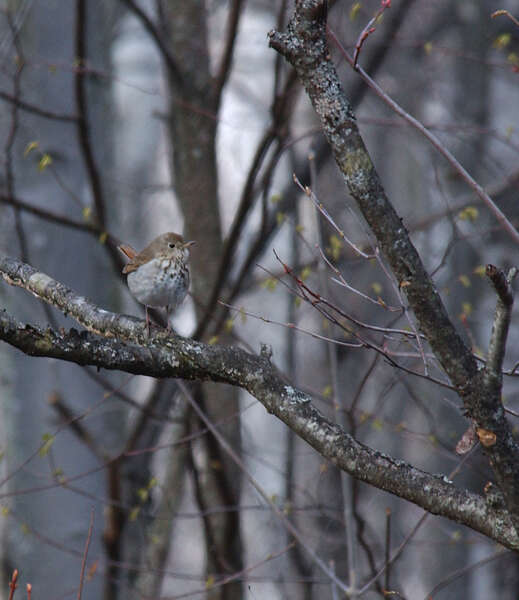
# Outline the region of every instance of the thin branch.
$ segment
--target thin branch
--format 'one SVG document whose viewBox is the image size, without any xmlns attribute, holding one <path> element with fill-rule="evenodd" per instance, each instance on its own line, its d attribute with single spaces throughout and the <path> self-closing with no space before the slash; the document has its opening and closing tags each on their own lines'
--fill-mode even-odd
<svg viewBox="0 0 519 600">
<path fill-rule="evenodd" d="M 132 0 L 120 0 L 139 19 L 143 26 L 148 32 L 155 42 L 168 68 L 169 74 L 171 75 L 177 86 L 181 87 L 183 83 L 183 78 L 180 70 L 170 51 L 162 37 L 156 24 L 154 24 L 148 15 Z"/>
<path fill-rule="evenodd" d="M 76 221 L 67 217 L 39 207 L 35 206 L 20 199 L 4 195 L 0 195 L 0 204 L 10 205 L 18 208 L 23 211 L 27 212 L 49 222 L 54 223 L 89 233 L 93 233 L 99 235 L 103 233 L 103 229 L 92 223 Z"/>
<path fill-rule="evenodd" d="M 96 207 L 96 218 L 101 228 L 105 228 L 105 216 L 104 197 L 101 178 L 95 159 L 90 136 L 90 129 L 88 121 L 86 82 L 86 74 L 83 69 L 87 59 L 87 36 L 86 32 L 87 20 L 87 0 L 76 0 L 75 45 L 75 57 L 79 67 L 75 70 L 74 77 L 75 98 L 78 116 L 77 123 L 79 142 L 88 175 L 95 207 Z"/>
<path fill-rule="evenodd" d="M 50 111 L 22 100 L 5 92 L 5 91 L 0 90 L 0 99 L 4 100 L 15 105 L 20 109 L 48 119 L 62 121 L 62 122 L 77 123 L 78 119 L 77 115 L 71 115 Z"/>
<path fill-rule="evenodd" d="M 391 0 L 382 0 L 381 5 L 374 16 L 367 24 L 363 29 L 358 38 L 355 48 L 353 59 L 354 68 L 357 68 L 358 59 L 360 54 L 361 49 L 364 43 L 371 34 L 375 31 L 377 23 L 385 10 L 391 7 Z"/>
<path fill-rule="evenodd" d="M 238 29 L 243 6 L 245 0 L 233 0 L 229 12 L 225 46 L 215 80 L 215 101 L 218 106 L 220 101 L 222 92 L 229 76 Z"/>
<path fill-rule="evenodd" d="M 240 201 L 229 232 L 225 241 L 220 262 L 212 291 L 206 309 L 206 313 L 198 325 L 194 337 L 198 338 L 205 331 L 212 316 L 214 308 L 221 292 L 224 287 L 233 257 L 248 215 L 254 203 L 255 197 L 255 185 L 263 163 L 271 146 L 277 140 L 280 145 L 287 135 L 287 125 L 288 113 L 297 79 L 293 73 L 288 79 L 281 96 L 273 99 L 271 109 L 273 122 L 259 142 L 249 170 L 245 184 L 242 191 Z M 265 176 L 268 178 L 276 166 L 278 161 L 273 161 L 266 170 Z M 248 272 L 252 263 L 245 262 L 241 272 Z M 215 330 L 219 330 L 226 317 L 222 317 Z M 227 297 L 228 302 L 232 300 L 232 294 Z M 238 281 L 242 282 L 242 278 L 238 277 Z"/>
<path fill-rule="evenodd" d="M 81 600 L 82 592 L 84 583 L 84 579 L 88 552 L 92 536 L 94 523 L 94 508 L 91 509 L 90 522 L 86 541 L 81 565 L 80 580 L 77 597 L 77 600 Z"/>
<path fill-rule="evenodd" d="M 221 447 L 248 480 L 252 486 L 269 506 L 272 511 L 278 518 L 286 529 L 305 550 L 316 564 L 330 580 L 334 582 L 342 591 L 348 594 L 350 590 L 329 568 L 313 549 L 308 545 L 297 528 L 292 523 L 285 514 L 283 510 L 277 505 L 253 476 L 243 461 L 199 406 L 187 388 L 185 384 L 178 382 L 184 394 L 184 395 L 191 407 L 205 425 L 211 432 L 218 442 Z"/>
<path fill-rule="evenodd" d="M 360 66 L 356 65 L 333 32 L 334 31 L 328 30 L 330 36 L 350 65 L 359 73 L 366 84 L 395 112 L 422 134 L 447 161 L 455 171 L 472 189 L 494 215 L 496 219 L 504 231 L 506 231 L 516 244 L 519 244 L 519 232 L 485 191 L 459 162 L 449 150 L 442 144 L 440 140 L 419 121 L 408 113 L 386 93 L 382 89 Z"/>
<path fill-rule="evenodd" d="M 232 303 L 246 280 L 251 267 L 257 262 L 275 233 L 279 229 L 280 224 L 276 217 L 277 210 L 269 216 L 267 225 L 251 246 L 240 270 L 233 283 L 231 291 L 225 298 L 227 302 Z M 401 0 L 396 6 L 384 31 L 384 38 L 371 54 L 366 67 L 368 72 L 375 73 L 381 66 L 387 53 L 391 48 L 391 41 L 400 27 L 404 22 L 409 9 L 415 0 Z M 279 212 L 291 212 L 298 198 L 291 181 L 289 182 L 281 193 L 281 200 L 277 208 Z M 330 148 L 323 137 L 319 137 L 316 144 L 314 161 L 318 170 L 323 166 L 330 156 Z M 358 84 L 351 89 L 351 104 L 356 107 L 362 99 L 368 88 L 359 79 Z M 305 158 L 294 170 L 301 181 L 307 181 L 310 177 L 308 162 Z M 280 4 L 277 22 L 277 30 L 282 28 L 284 21 L 283 9 L 285 2 Z M 279 90 L 279 81 L 280 77 L 278 72 L 275 77 L 275 90 Z M 276 70 L 280 71 L 280 63 L 276 59 Z M 220 322 L 224 322 L 227 315 L 222 315 Z M 329 7 L 333 3 L 329 2 Z"/>
<path fill-rule="evenodd" d="M 424 600 L 428 600 L 437 597 L 437 593 L 449 585 L 454 581 L 472 572 L 476 569 L 485 565 L 497 559 L 502 560 L 513 555 L 510 551 L 501 549 L 484 559 L 480 560 L 465 567 L 457 570 L 437 584 L 435 586 L 425 597 Z"/>
</svg>

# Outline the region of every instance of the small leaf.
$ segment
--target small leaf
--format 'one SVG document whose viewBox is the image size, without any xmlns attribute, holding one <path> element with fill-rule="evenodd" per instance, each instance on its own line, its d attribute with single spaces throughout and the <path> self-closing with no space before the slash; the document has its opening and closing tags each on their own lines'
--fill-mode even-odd
<svg viewBox="0 0 519 600">
<path fill-rule="evenodd" d="M 352 5 L 352 6 L 349 13 L 349 17 L 350 21 L 354 21 L 356 18 L 359 12 L 361 7 L 361 2 L 357 2 Z"/>
<path fill-rule="evenodd" d="M 479 212 L 477 208 L 473 206 L 467 206 L 462 210 L 458 213 L 458 217 L 462 220 L 474 221 L 478 218 L 479 214 Z"/>
<path fill-rule="evenodd" d="M 219 338 L 217 335 L 215 335 L 210 338 L 208 342 L 208 345 L 213 345 L 217 343 Z"/>
<path fill-rule="evenodd" d="M 457 542 L 461 540 L 462 538 L 462 536 L 461 531 L 457 530 L 456 530 L 451 533 L 451 539 L 453 542 Z"/>
<path fill-rule="evenodd" d="M 1 508 L 1 512 L 2 516 L 8 516 L 10 511 L 9 507 L 5 506 L 2 506 Z"/>
<path fill-rule="evenodd" d="M 372 428 L 378 431 L 381 431 L 383 428 L 383 424 L 381 420 L 379 419 L 374 419 L 372 422 Z"/>
<path fill-rule="evenodd" d="M 213 575 L 209 575 L 211 576 L 208 576 L 205 582 L 205 588 L 208 589 L 212 588 L 214 586 L 215 580 L 214 576 Z"/>
<path fill-rule="evenodd" d="M 108 236 L 108 233 L 106 232 L 102 232 L 99 236 L 99 242 L 103 245 L 105 244 Z"/>
<path fill-rule="evenodd" d="M 485 265 L 479 265 L 474 268 L 473 273 L 478 276 L 483 277 L 486 275 L 486 269 Z"/>
<path fill-rule="evenodd" d="M 40 457 L 45 457 L 48 453 L 51 447 L 54 442 L 55 437 L 53 435 L 49 434 L 44 434 L 42 437 L 43 442 L 44 442 L 40 449 L 38 453 Z"/>
<path fill-rule="evenodd" d="M 280 194 L 273 194 L 270 198 L 270 202 L 273 204 L 277 204 L 281 201 L 282 197 L 282 195 Z"/>
<path fill-rule="evenodd" d="M 507 46 L 508 46 L 511 40 L 511 34 L 509 33 L 502 33 L 494 40 L 493 44 L 492 44 L 494 48 L 499 49 L 503 49 Z"/>
<path fill-rule="evenodd" d="M 308 267 L 304 267 L 299 276 L 299 278 L 303 281 L 305 281 L 309 276 L 312 272 L 311 268 L 307 266 Z"/>
<path fill-rule="evenodd" d="M 38 163 L 38 170 L 39 172 L 43 172 L 48 166 L 52 164 L 52 158 L 48 153 L 44 153 L 41 157 Z"/>
<path fill-rule="evenodd" d="M 39 142 L 37 141 L 31 141 L 26 146 L 23 154 L 24 158 L 28 156 L 31 152 L 39 147 Z"/>
<path fill-rule="evenodd" d="M 262 282 L 261 287 L 266 290 L 271 292 L 275 290 L 277 286 L 277 280 L 274 278 L 268 277 L 270 278 L 268 278 Z"/>
<path fill-rule="evenodd" d="M 143 503 L 146 502 L 149 497 L 149 492 L 147 489 L 143 488 L 139 488 L 137 491 L 137 495 L 142 504 Z"/>
<path fill-rule="evenodd" d="M 466 275 L 460 275 L 458 279 L 459 279 L 460 283 L 466 288 L 470 287 L 471 285 L 471 283 L 469 277 Z"/>
<path fill-rule="evenodd" d="M 424 44 L 424 50 L 427 55 L 430 55 L 432 51 L 433 47 L 433 46 L 432 42 L 429 41 Z"/>
<path fill-rule="evenodd" d="M 378 295 L 381 294 L 382 290 L 382 286 L 381 284 L 377 282 L 373 282 L 371 285 L 372 290 L 373 288 L 374 293 Z"/>
<path fill-rule="evenodd" d="M 226 333 L 230 333 L 233 330 L 234 326 L 234 319 L 232 318 L 227 318 L 224 324 L 224 329 Z"/>
<path fill-rule="evenodd" d="M 330 397 L 332 393 L 333 389 L 331 385 L 326 385 L 322 392 L 322 395 L 326 398 Z"/>
<path fill-rule="evenodd" d="M 473 309 L 471 303 L 469 302 L 465 302 L 463 303 L 462 304 L 462 310 L 464 315 L 468 316 L 471 314 Z"/>
<path fill-rule="evenodd" d="M 87 221 L 91 218 L 90 217 L 92 212 L 92 210 L 91 206 L 84 206 L 82 210 L 82 215 L 86 222 Z"/>
<path fill-rule="evenodd" d="M 141 509 L 140 506 L 135 506 L 130 512 L 129 516 L 129 520 L 132 522 L 136 521 Z"/>
<path fill-rule="evenodd" d="M 519 57 L 514 51 L 507 56 L 507 61 L 514 66 L 519 66 Z"/>
<path fill-rule="evenodd" d="M 276 219 L 278 226 L 282 224 L 285 220 L 286 214 L 280 211 L 276 213 Z"/>
</svg>

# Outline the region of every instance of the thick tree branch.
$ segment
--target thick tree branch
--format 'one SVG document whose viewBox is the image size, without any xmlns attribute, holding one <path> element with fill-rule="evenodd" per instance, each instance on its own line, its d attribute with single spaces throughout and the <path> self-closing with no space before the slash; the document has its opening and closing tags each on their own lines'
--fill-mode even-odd
<svg viewBox="0 0 519 600">
<path fill-rule="evenodd" d="M 177 378 L 223 382 L 245 389 L 324 457 L 355 478 L 412 502 L 430 512 L 462 523 L 512 549 L 519 549 L 519 538 L 507 511 L 491 507 L 482 496 L 457 488 L 443 477 L 431 475 L 408 464 L 380 453 L 358 442 L 335 423 L 326 418 L 314 407 L 310 396 L 290 386 L 270 361 L 268 354 L 252 355 L 239 348 L 205 344 L 160 332 L 147 339 L 145 321 L 105 311 L 48 276 L 17 260 L 0 255 L 0 273 L 8 283 L 22 287 L 71 316 L 91 331 L 78 332 L 73 329 L 65 333 L 18 323 L 4 311 L 0 313 L 0 338 L 29 355 L 50 357 L 86 365 L 161 378 Z M 100 332 L 109 337 L 101 337 L 91 332 Z"/>
<path fill-rule="evenodd" d="M 519 529 L 519 448 L 514 440 L 496 389 L 484 385 L 474 357 L 450 320 L 442 301 L 414 246 L 404 225 L 388 198 L 358 130 L 355 116 L 342 88 L 328 48 L 326 33 L 326 2 L 322 0 L 297 0 L 294 13 L 285 33 L 274 31 L 270 33 L 270 45 L 284 56 L 294 66 L 320 120 L 322 129 L 349 190 L 374 234 L 423 332 L 442 366 L 463 399 L 467 413 L 481 429 L 495 437 L 496 443 L 487 449 L 497 481 L 503 492 L 515 525 Z"/>
</svg>

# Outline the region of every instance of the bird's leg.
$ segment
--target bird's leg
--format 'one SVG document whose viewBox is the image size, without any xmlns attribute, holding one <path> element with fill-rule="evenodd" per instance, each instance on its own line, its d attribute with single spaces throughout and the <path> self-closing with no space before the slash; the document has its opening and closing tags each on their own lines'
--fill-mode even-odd
<svg viewBox="0 0 519 600">
<path fill-rule="evenodd" d="M 170 305 L 166 305 L 166 310 L 167 326 L 167 330 L 168 334 L 171 330 L 170 321 Z"/>
</svg>

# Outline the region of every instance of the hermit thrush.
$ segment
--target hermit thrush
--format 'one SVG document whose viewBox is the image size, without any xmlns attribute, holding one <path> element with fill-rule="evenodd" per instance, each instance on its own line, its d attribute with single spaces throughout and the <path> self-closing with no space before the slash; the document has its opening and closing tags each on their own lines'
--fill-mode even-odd
<svg viewBox="0 0 519 600">
<path fill-rule="evenodd" d="M 148 246 L 138 253 L 129 245 L 121 244 L 119 248 L 130 260 L 124 267 L 122 272 L 127 275 L 127 282 L 131 293 L 140 302 L 145 305 L 148 334 L 150 329 L 148 307 L 166 307 L 167 315 L 167 328 L 170 329 L 169 316 L 171 310 L 175 310 L 183 301 L 188 291 L 190 280 L 190 275 L 188 267 L 189 247 L 196 242 L 191 241 L 185 242 L 181 236 L 175 233 L 165 233 L 154 239 Z"/>
</svg>

